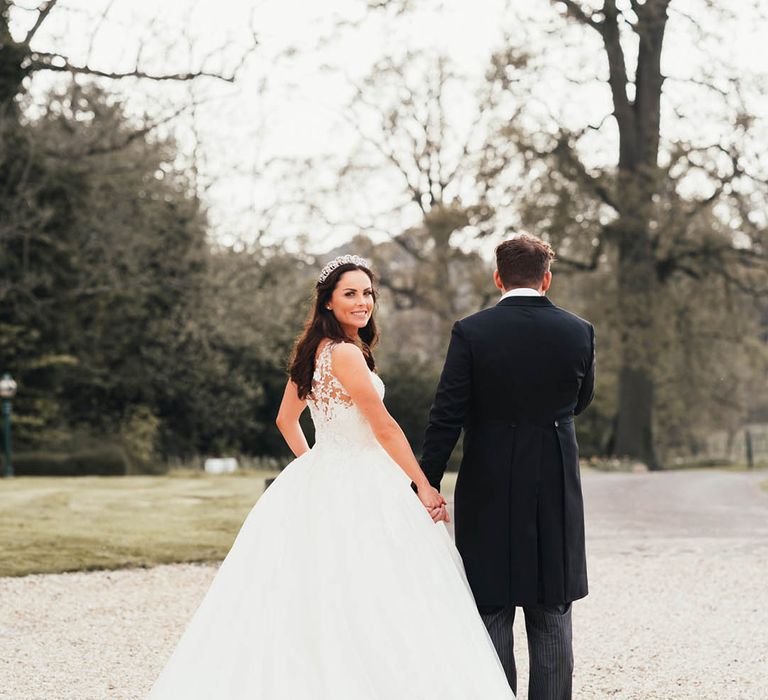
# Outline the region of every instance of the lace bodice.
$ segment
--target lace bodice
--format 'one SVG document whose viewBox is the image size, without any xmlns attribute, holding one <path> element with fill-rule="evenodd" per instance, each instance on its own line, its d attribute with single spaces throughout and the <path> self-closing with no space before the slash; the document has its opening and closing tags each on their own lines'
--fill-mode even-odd
<svg viewBox="0 0 768 700">
<path fill-rule="evenodd" d="M 337 342 L 326 342 L 319 352 L 316 360 L 311 392 L 307 399 L 316 432 L 316 446 L 331 445 L 352 448 L 370 447 L 379 445 L 367 420 L 355 405 L 338 379 L 332 373 L 331 360 L 333 349 Z M 371 379 L 379 395 L 383 398 L 385 389 L 382 381 L 375 373 L 370 372 Z"/>
</svg>

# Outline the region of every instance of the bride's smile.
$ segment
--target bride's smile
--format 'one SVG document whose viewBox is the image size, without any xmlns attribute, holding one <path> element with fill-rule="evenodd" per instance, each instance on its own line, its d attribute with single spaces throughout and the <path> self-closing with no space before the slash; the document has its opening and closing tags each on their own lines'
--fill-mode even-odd
<svg viewBox="0 0 768 700">
<path fill-rule="evenodd" d="M 350 270 L 341 275 L 337 286 L 333 292 L 326 308 L 331 310 L 346 333 L 352 337 L 356 336 L 359 329 L 366 326 L 371 316 L 374 305 L 374 294 L 370 279 L 362 270 Z"/>
</svg>

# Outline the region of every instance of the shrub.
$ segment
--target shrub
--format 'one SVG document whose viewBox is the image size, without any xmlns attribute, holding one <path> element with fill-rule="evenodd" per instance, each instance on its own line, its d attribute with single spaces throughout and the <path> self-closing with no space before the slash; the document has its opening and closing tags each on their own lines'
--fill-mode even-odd
<svg viewBox="0 0 768 700">
<path fill-rule="evenodd" d="M 130 463 L 127 455 L 121 447 L 114 445 L 105 446 L 68 453 L 40 451 L 36 452 L 16 453 L 13 461 L 15 473 L 20 476 L 83 476 L 90 475 L 113 476 L 124 475 L 128 473 L 130 468 Z"/>
<path fill-rule="evenodd" d="M 157 448 L 160 425 L 160 421 L 148 406 L 136 406 L 124 418 L 120 426 L 120 444 L 125 450 L 129 458 L 129 473 L 140 474 L 161 474 L 168 472 L 168 467 L 157 460 Z"/>
</svg>

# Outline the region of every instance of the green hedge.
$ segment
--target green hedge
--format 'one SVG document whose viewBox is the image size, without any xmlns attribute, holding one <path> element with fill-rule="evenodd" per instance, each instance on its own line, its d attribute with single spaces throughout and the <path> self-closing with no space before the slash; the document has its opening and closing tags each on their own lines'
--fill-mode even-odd
<svg viewBox="0 0 768 700">
<path fill-rule="evenodd" d="M 99 448 L 87 449 L 69 453 L 40 451 L 15 454 L 13 460 L 15 474 L 19 476 L 81 476 L 92 475 L 115 476 L 125 475 L 131 471 L 130 461 L 125 451 L 120 446 L 107 446 Z"/>
</svg>

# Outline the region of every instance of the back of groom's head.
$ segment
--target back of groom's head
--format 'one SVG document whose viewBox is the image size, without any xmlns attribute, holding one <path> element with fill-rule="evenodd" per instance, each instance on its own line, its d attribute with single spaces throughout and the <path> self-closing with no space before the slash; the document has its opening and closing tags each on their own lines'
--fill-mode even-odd
<svg viewBox="0 0 768 700">
<path fill-rule="evenodd" d="M 538 288 L 549 270 L 550 264 L 555 257 L 554 250 L 545 242 L 534 236 L 526 234 L 520 234 L 501 243 L 495 250 L 498 274 L 505 289 L 524 287 Z"/>
</svg>

